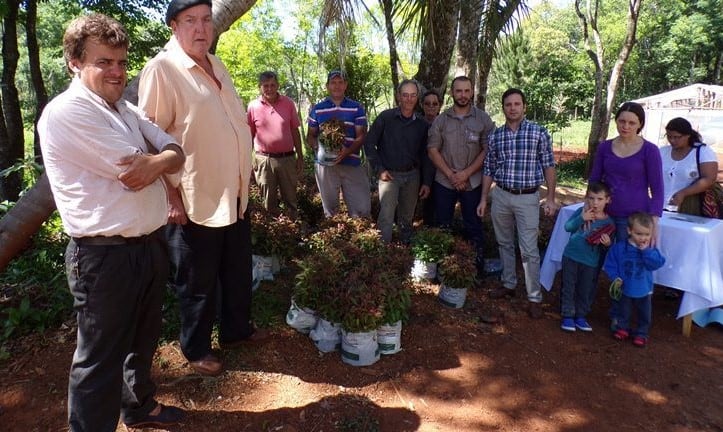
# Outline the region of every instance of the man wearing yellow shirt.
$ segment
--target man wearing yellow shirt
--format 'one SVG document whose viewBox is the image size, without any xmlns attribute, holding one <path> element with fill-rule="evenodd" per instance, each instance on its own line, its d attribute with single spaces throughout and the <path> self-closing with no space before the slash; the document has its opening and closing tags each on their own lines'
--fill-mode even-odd
<svg viewBox="0 0 723 432">
<path fill-rule="evenodd" d="M 249 183 L 251 174 L 251 136 L 244 107 L 235 90 L 228 71 L 219 59 L 208 52 L 214 38 L 210 0 L 172 0 L 167 10 L 166 23 L 171 27 L 173 35 L 163 51 L 151 60 L 142 71 L 139 86 L 139 105 L 155 123 L 178 140 L 187 156 L 179 188 L 168 191 L 171 208 L 167 230 L 174 273 L 173 278 L 181 309 L 181 348 L 192 368 L 201 375 L 219 375 L 222 371 L 222 361 L 212 353 L 211 335 L 215 319 L 219 317 L 219 341 L 223 347 L 231 347 L 253 335 L 254 329 L 250 321 L 251 301 L 251 280 L 250 226 L 247 211 Z"/>
</svg>

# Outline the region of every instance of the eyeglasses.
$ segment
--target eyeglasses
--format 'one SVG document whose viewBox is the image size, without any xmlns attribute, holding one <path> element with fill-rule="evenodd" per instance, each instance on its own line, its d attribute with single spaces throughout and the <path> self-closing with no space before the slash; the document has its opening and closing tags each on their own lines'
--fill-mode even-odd
<svg viewBox="0 0 723 432">
<path fill-rule="evenodd" d="M 439 106 L 439 103 L 437 102 L 424 102 L 423 105 L 426 106 Z"/>
<path fill-rule="evenodd" d="M 419 95 L 416 93 L 401 93 L 401 97 L 406 98 L 415 98 Z"/>
</svg>

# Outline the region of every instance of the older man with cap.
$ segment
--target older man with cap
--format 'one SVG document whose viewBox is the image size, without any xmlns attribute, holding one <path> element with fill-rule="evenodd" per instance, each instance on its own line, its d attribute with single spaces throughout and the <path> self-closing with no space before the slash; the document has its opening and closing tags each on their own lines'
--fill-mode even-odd
<svg viewBox="0 0 723 432">
<path fill-rule="evenodd" d="M 139 105 L 153 121 L 177 139 L 187 156 L 179 188 L 169 190 L 169 199 L 172 207 L 167 228 L 173 272 L 172 278 L 179 300 L 181 315 L 180 347 L 192 369 L 200 374 L 212 376 L 222 373 L 222 361 L 212 352 L 212 333 L 215 321 L 219 318 L 219 342 L 222 348 L 232 348 L 255 336 L 255 330 L 250 320 L 251 306 L 251 281 L 250 227 L 247 208 L 251 167 L 251 136 L 244 107 L 236 92 L 228 71 L 219 59 L 208 52 L 214 39 L 211 0 L 172 0 L 167 10 L 166 21 L 173 34 L 165 49 L 150 61 L 141 73 L 139 88 Z"/>
<path fill-rule="evenodd" d="M 343 122 L 343 144 L 338 154 L 332 160 L 317 157 L 315 165 L 316 179 L 326 217 L 330 217 L 338 213 L 340 188 L 343 195 L 349 215 L 353 217 L 368 217 L 371 212 L 371 201 L 369 179 L 366 171 L 361 165 L 360 147 L 362 147 L 367 127 L 365 110 L 360 103 L 344 96 L 348 85 L 346 74 L 339 70 L 329 72 L 326 85 L 329 96 L 311 108 L 308 119 L 307 143 L 316 154 L 319 150 L 320 142 L 320 130 L 324 128 L 324 123 L 336 120 Z"/>
<path fill-rule="evenodd" d="M 162 175 L 178 172 L 185 159 L 175 140 L 150 122 L 137 107 L 122 99 L 126 81 L 128 38 L 124 28 L 115 20 L 99 13 L 78 18 L 70 23 L 63 38 L 64 57 L 74 77 L 68 89 L 53 99 L 44 110 L 37 127 L 48 178 L 66 233 L 71 237 L 66 252 L 67 279 L 77 315 L 77 343 L 70 370 L 68 388 L 68 419 L 70 431 L 109 432 L 117 430 L 119 414 L 129 427 L 165 427 L 179 422 L 184 414 L 180 409 L 161 405 L 154 399 L 156 388 L 151 379 L 151 367 L 161 328 L 161 309 L 169 265 L 165 240 L 158 230 L 166 223 L 168 208 Z M 14 427 L 6 420 L 6 430 Z"/>
</svg>

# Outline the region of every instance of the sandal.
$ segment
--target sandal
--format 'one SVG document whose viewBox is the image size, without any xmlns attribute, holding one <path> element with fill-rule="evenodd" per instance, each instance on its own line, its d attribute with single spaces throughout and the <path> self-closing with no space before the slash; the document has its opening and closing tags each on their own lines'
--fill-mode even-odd
<svg viewBox="0 0 723 432">
<path fill-rule="evenodd" d="M 622 341 L 628 339 L 629 335 L 628 331 L 624 329 L 618 329 L 614 332 L 613 337 L 617 340 Z"/>
</svg>

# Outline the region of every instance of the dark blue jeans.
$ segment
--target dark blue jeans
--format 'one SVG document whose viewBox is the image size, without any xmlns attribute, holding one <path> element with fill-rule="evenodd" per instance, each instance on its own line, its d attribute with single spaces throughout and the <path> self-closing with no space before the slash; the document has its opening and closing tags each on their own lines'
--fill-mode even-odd
<svg viewBox="0 0 723 432">
<path fill-rule="evenodd" d="M 648 295 L 640 298 L 634 298 L 622 295 L 618 303 L 620 315 L 618 323 L 618 328 L 624 329 L 630 331 L 631 327 L 631 318 L 634 309 L 637 316 L 637 330 L 629 332 L 633 335 L 648 338 L 652 317 L 652 295 Z"/>
<path fill-rule="evenodd" d="M 436 221 L 436 225 L 443 228 L 451 228 L 453 223 L 455 206 L 458 201 L 460 203 L 465 234 L 465 238 L 474 244 L 476 251 L 476 265 L 478 273 L 484 272 L 483 249 L 483 244 L 484 240 L 481 219 L 477 216 L 476 209 L 480 202 L 481 186 L 468 191 L 460 191 L 453 189 L 449 189 L 435 181 L 433 184 L 433 190 L 435 207 L 434 210 Z"/>
<path fill-rule="evenodd" d="M 158 405 L 154 398 L 156 387 L 150 377 L 151 366 L 161 329 L 161 309 L 169 268 L 167 249 L 161 233 L 142 243 L 106 246 L 78 244 L 71 239 L 66 250 L 66 268 L 69 287 L 73 296 L 78 325 L 77 344 L 70 371 L 68 389 L 68 419 L 71 432 L 111 432 L 116 430 L 120 413 L 125 423 L 134 423 L 144 418 Z"/>
<path fill-rule="evenodd" d="M 179 301 L 181 316 L 180 342 L 183 353 L 189 361 L 196 361 L 211 353 L 211 335 L 217 315 L 219 320 L 219 343 L 229 343 L 248 338 L 254 330 L 251 324 L 252 270 L 250 243 L 250 225 L 248 211 L 245 218 L 225 227 L 206 227 L 189 221 L 186 225 L 168 225 L 166 229 L 173 268 L 172 279 Z"/>
<path fill-rule="evenodd" d="M 590 311 L 596 294 L 599 268 L 586 265 L 573 260 L 563 255 L 562 262 L 561 314 L 562 318 L 582 317 L 586 317 Z"/>
</svg>

